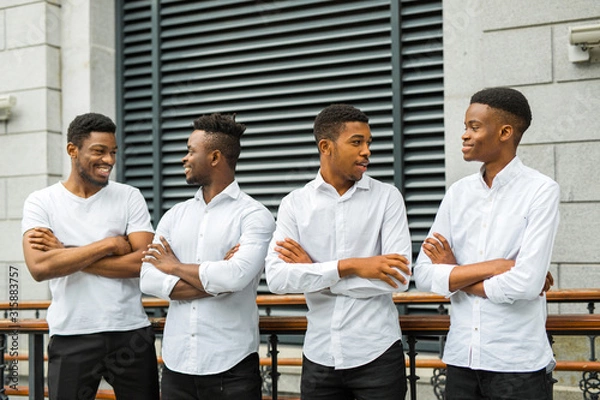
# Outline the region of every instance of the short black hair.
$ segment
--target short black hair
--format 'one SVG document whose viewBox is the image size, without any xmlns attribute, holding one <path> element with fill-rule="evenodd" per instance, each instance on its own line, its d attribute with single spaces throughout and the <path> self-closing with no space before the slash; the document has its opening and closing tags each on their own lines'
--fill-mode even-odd
<svg viewBox="0 0 600 400">
<path fill-rule="evenodd" d="M 369 118 L 362 111 L 348 104 L 332 104 L 320 112 L 315 119 L 313 128 L 315 139 L 318 144 L 321 139 L 328 139 L 336 141 L 344 127 L 345 123 L 350 122 L 358 122 L 369 123 Z"/>
<path fill-rule="evenodd" d="M 85 113 L 77 116 L 70 124 L 67 131 L 67 142 L 72 143 L 80 149 L 84 141 L 90 136 L 91 132 L 105 132 L 115 134 L 117 128 L 114 122 L 108 117 L 102 114 L 94 113 Z"/>
<path fill-rule="evenodd" d="M 470 104 L 476 103 L 488 105 L 490 107 L 501 111 L 505 113 L 504 117 L 510 120 L 511 123 L 517 132 L 516 139 L 518 145 L 523 133 L 529 128 L 532 118 L 531 110 L 527 100 L 521 92 L 511 88 L 501 87 L 483 89 L 476 93 L 471 97 Z"/>
<path fill-rule="evenodd" d="M 235 114 L 231 115 L 223 115 L 219 113 L 214 113 L 209 115 L 204 115 L 193 121 L 193 126 L 195 130 L 202 130 L 208 134 L 210 150 L 219 150 L 225 157 L 229 166 L 234 170 L 241 151 L 240 137 L 246 131 L 246 126 L 235 121 Z"/>
</svg>

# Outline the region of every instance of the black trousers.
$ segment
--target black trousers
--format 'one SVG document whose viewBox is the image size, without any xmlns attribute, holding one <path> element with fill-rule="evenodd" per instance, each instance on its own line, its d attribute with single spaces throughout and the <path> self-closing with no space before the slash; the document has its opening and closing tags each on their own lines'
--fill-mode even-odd
<svg viewBox="0 0 600 400">
<path fill-rule="evenodd" d="M 552 400 L 552 379 L 545 369 L 536 372 L 518 373 L 508 373 L 476 370 L 448 365 L 447 370 L 447 376 L 445 392 L 445 400 Z"/>
<path fill-rule="evenodd" d="M 173 371 L 164 366 L 162 374 L 162 400 L 260 400 L 262 396 L 262 382 L 259 367 L 259 358 L 257 353 L 252 353 L 229 370 L 222 373 L 210 375 L 190 375 Z"/>
<path fill-rule="evenodd" d="M 340 370 L 314 363 L 304 357 L 303 361 L 301 383 L 301 400 L 404 400 L 407 389 L 404 353 L 401 341 L 397 341 L 379 357 L 366 365 L 354 368 Z"/>
<path fill-rule="evenodd" d="M 118 400 L 159 400 L 159 394 L 156 352 L 154 346 L 155 336 L 151 326 L 131 331 L 119 332 L 106 332 L 94 334 L 61 336 L 53 335 L 50 339 L 48 347 L 48 383 L 50 400 L 81 400 L 94 399 L 102 377 L 113 387 Z"/>
</svg>

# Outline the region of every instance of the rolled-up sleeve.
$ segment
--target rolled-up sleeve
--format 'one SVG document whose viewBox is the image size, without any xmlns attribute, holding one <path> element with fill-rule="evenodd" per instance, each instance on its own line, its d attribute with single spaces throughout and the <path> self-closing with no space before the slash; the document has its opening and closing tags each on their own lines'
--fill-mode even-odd
<svg viewBox="0 0 600 400">
<path fill-rule="evenodd" d="M 560 196 L 558 183 L 552 182 L 540 188 L 526 218 L 527 222 L 514 267 L 506 273 L 498 275 L 484 281 L 484 288 L 487 298 L 494 303 L 512 303 L 517 300 L 531 300 L 537 298 L 540 294 L 544 285 L 546 276 L 550 262 L 555 237 L 559 222 L 559 200 Z"/>
<path fill-rule="evenodd" d="M 403 256 L 410 261 L 412 257 L 412 247 L 407 218 L 406 209 L 402 196 L 398 190 L 394 188 L 387 199 L 387 202 L 380 232 L 382 245 L 381 254 L 398 254 Z M 357 298 L 366 298 L 389 293 L 407 291 L 411 277 L 407 274 L 401 271 L 407 282 L 404 284 L 392 277 L 397 287 L 395 288 L 383 281 L 378 279 L 367 279 L 356 276 L 352 276 L 346 277 L 331 287 L 332 293 L 341 294 Z"/>
<path fill-rule="evenodd" d="M 143 262 L 140 273 L 140 289 L 143 293 L 164 299 L 169 300 L 171 292 L 180 278 L 172 275 L 166 274 L 156 268 L 151 263 Z M 156 233 L 153 240 L 154 243 L 161 243 L 159 238 L 163 235 L 170 243 L 170 233 L 172 218 L 171 213 L 166 213 L 161 220 L 156 230 Z"/>
<path fill-rule="evenodd" d="M 274 250 L 277 246 L 276 242 L 289 238 L 299 242 L 298 227 L 294 217 L 293 207 L 288 196 L 282 200 L 278 213 L 277 226 L 269 247 L 265 267 L 267 282 L 270 290 L 274 293 L 282 294 L 289 293 L 301 293 L 314 292 L 328 288 L 340 280 L 338 269 L 338 261 L 334 260 L 312 263 L 287 263 L 279 258 L 279 253 Z"/>
<path fill-rule="evenodd" d="M 268 210 L 262 208 L 251 211 L 242 218 L 242 230 L 239 243 L 239 248 L 230 260 L 210 261 L 205 261 L 201 263 L 199 270 L 199 277 L 206 292 L 212 295 L 241 291 L 261 273 L 264 267 L 267 251 L 275 225 L 274 219 Z"/>
</svg>

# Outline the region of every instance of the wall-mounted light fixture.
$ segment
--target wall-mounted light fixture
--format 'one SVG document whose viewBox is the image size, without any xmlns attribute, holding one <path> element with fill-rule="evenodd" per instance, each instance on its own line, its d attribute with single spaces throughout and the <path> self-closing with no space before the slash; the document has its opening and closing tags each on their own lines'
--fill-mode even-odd
<svg viewBox="0 0 600 400">
<path fill-rule="evenodd" d="M 598 50 L 594 48 L 600 48 L 600 24 L 592 25 L 569 27 L 568 33 L 569 41 L 569 60 L 572 62 L 581 62 L 590 61 L 590 52 Z"/>
<path fill-rule="evenodd" d="M 16 104 L 16 99 L 14 96 L 8 95 L 0 95 L 0 121 L 4 121 L 9 119 L 10 115 L 11 108 Z"/>
</svg>

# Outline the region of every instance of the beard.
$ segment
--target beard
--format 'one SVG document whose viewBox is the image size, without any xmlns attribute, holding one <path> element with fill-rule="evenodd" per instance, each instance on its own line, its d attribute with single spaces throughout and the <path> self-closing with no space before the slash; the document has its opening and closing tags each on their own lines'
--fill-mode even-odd
<svg viewBox="0 0 600 400">
<path fill-rule="evenodd" d="M 102 188 L 108 185 L 109 181 L 108 179 L 104 180 L 99 180 L 94 178 L 89 174 L 87 173 L 80 163 L 79 160 L 76 160 L 76 167 L 79 175 L 84 181 L 93 185 L 97 187 Z"/>
</svg>

